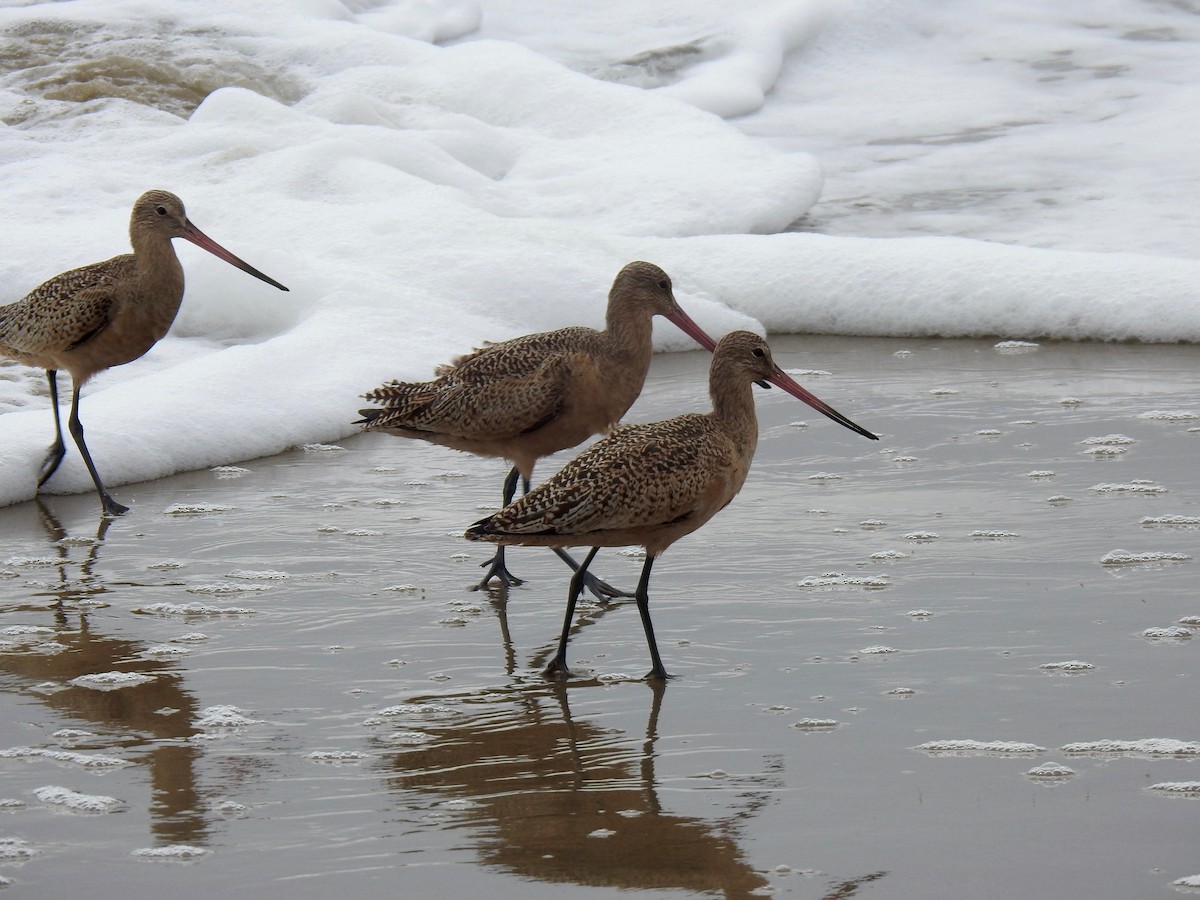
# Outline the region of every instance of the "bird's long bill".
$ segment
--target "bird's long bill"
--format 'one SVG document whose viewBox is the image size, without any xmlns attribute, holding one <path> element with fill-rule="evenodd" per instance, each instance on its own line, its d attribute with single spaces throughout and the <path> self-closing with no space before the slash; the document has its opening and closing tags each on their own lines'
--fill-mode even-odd
<svg viewBox="0 0 1200 900">
<path fill-rule="evenodd" d="M 189 221 L 187 221 L 182 236 L 186 239 L 232 265 L 277 288 L 288 292 L 288 288 L 251 266 L 207 236 Z"/>
<path fill-rule="evenodd" d="M 711 353 L 715 349 L 716 343 L 690 316 L 679 307 L 673 312 L 665 317 Z"/>
<path fill-rule="evenodd" d="M 879 440 L 878 436 L 858 425 L 848 418 L 840 413 L 808 391 L 776 366 L 774 373 L 766 380 L 812 407 L 834 421 L 872 440 Z"/>
</svg>

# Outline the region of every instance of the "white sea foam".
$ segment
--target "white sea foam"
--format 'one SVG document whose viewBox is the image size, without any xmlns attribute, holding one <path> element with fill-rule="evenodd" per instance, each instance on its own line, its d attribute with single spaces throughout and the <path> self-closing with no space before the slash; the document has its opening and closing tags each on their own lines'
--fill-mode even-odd
<svg viewBox="0 0 1200 900">
<path fill-rule="evenodd" d="M 213 705 L 200 711 L 195 722 L 196 728 L 207 729 L 233 729 L 245 727 L 256 724 L 261 724 L 262 720 L 252 718 L 243 710 L 235 706 L 227 705 Z"/>
<path fill-rule="evenodd" d="M 62 742 L 68 743 L 95 737 L 95 733 L 86 730 L 73 728 L 61 728 L 52 733 L 52 736 Z"/>
<path fill-rule="evenodd" d="M 970 739 L 931 740 L 914 748 L 933 755 L 1033 755 L 1044 752 L 1046 748 L 1028 742 L 998 741 L 981 741 Z"/>
<path fill-rule="evenodd" d="M 1090 671 L 1096 667 L 1092 664 L 1079 660 L 1069 660 L 1061 662 L 1041 664 L 1040 669 L 1053 672 L 1076 673 L 1080 673 Z"/>
<path fill-rule="evenodd" d="M 235 570 L 228 573 L 226 577 L 237 579 L 256 581 L 260 580 L 265 581 L 271 581 L 284 580 L 290 577 L 286 572 L 271 570 Z"/>
<path fill-rule="evenodd" d="M 154 680 L 154 676 L 135 672 L 127 672 L 112 671 L 100 673 L 90 673 L 71 679 L 68 683 L 78 686 L 103 691 L 119 690 L 140 685 Z"/>
<path fill-rule="evenodd" d="M 1190 410 L 1152 410 L 1140 414 L 1139 418 L 1151 420 L 1173 422 L 1189 422 L 1200 418 L 1200 413 Z"/>
<path fill-rule="evenodd" d="M 268 585 L 224 582 L 213 583 L 189 586 L 186 590 L 190 593 L 214 595 L 263 592 L 270 589 Z"/>
<path fill-rule="evenodd" d="M 858 576 L 841 573 L 826 573 L 818 576 L 807 576 L 796 583 L 799 588 L 808 590 L 817 589 L 854 589 L 879 590 L 890 586 L 889 580 L 884 576 Z"/>
<path fill-rule="evenodd" d="M 1084 1 L 921 4 L 918 0 L 740 4 L 732 0 L 528 5 L 509 0 L 297 4 L 286 16 L 256 17 L 235 0 L 165 1 L 105 0 L 89 4 L 12 4 L 0 9 L 0 28 L 20 33 L 30 58 L 10 59 L 0 83 L 0 189 L 22 224 L 7 237 L 0 302 L 14 301 L 49 275 L 123 251 L 129 205 L 147 187 L 176 189 L 199 226 L 293 290 L 283 295 L 189 246 L 180 247 L 189 290 L 173 332 L 141 360 L 97 376 L 83 401 L 90 446 L 110 487 L 185 469 L 212 468 L 298 446 L 317 453 L 351 432 L 360 393 L 391 377 L 415 378 L 478 342 L 574 323 L 599 325 L 607 286 L 622 263 L 648 257 L 672 273 L 681 302 L 714 335 L 736 328 L 878 335 L 1002 335 L 1012 338 L 1200 340 L 1200 164 L 1191 148 L 1200 123 L 1190 76 L 1190 41 L 1129 41 L 1130 30 L 1187 31 L 1191 15 L 1184 7 L 1112 0 L 1099 21 Z M 51 427 L 42 375 L 21 370 L 0 386 L 0 505 L 31 498 Z M 90 74 L 124 53 L 145 72 L 140 93 L 115 86 L 109 97 Z M 90 479 L 73 449 L 46 490 L 90 491 Z M 671 325 L 655 329 L 660 350 L 689 344 Z M 36 36 L 51 29 L 62 38 L 61 54 L 45 53 Z M 824 233 L 777 233 L 807 214 Z M 1051 81 L 1039 75 L 1064 52 L 1071 64 Z"/>
<path fill-rule="evenodd" d="M 249 615 L 253 613 L 251 609 L 239 607 L 219 607 L 196 603 L 181 604 L 166 602 L 157 602 L 133 609 L 134 613 L 163 616 L 198 617 L 207 617 L 227 615 Z"/>
<path fill-rule="evenodd" d="M 1175 625 L 1176 626 L 1153 627 L 1143 630 L 1142 636 L 1150 640 L 1165 641 L 1184 641 L 1189 640 L 1194 636 L 1194 632 L 1191 628 Z"/>
<path fill-rule="evenodd" d="M 1026 772 L 1029 777 L 1039 781 L 1052 781 L 1069 779 L 1076 774 L 1074 770 L 1062 764 L 1054 762 L 1048 762 L 1032 768 Z"/>
<path fill-rule="evenodd" d="M 0 636 L 11 643 L 40 641 L 55 633 L 54 629 L 44 626 L 18 624 L 7 626 L 0 630 Z"/>
<path fill-rule="evenodd" d="M 1195 516 L 1177 515 L 1163 515 L 1161 516 L 1145 517 L 1141 520 L 1141 524 L 1145 526 L 1170 526 L 1191 527 L 1200 526 L 1200 517 Z"/>
<path fill-rule="evenodd" d="M 90 770 L 100 770 L 124 767 L 131 764 L 122 759 L 101 754 L 88 754 L 59 750 L 25 747 L 0 749 L 0 758 L 31 759 L 42 758 L 68 765 Z"/>
<path fill-rule="evenodd" d="M 1151 785 L 1148 789 L 1166 794 L 1191 797 L 1200 797 L 1200 782 L 1196 781 L 1188 782 L 1162 782 Z"/>
<path fill-rule="evenodd" d="M 836 729 L 840 724 L 837 720 L 820 718 L 803 718 L 792 724 L 792 728 L 805 731 L 826 731 Z"/>
<path fill-rule="evenodd" d="M 210 515 L 223 512 L 230 511 L 233 507 L 215 503 L 176 503 L 163 510 L 164 514 L 174 516 L 197 516 Z"/>
<path fill-rule="evenodd" d="M 141 848 L 131 851 L 132 856 L 139 859 L 156 860 L 172 862 L 191 862 L 202 858 L 212 853 L 208 849 L 191 845 L 174 844 L 147 848 Z"/>
<path fill-rule="evenodd" d="M 3 836 L 0 840 L 0 862 L 9 863 L 22 863 L 37 856 L 41 851 L 23 839 Z"/>
<path fill-rule="evenodd" d="M 1193 559 L 1190 555 L 1176 552 L 1160 551 L 1132 552 L 1122 549 L 1116 549 L 1104 555 L 1100 561 L 1103 566 L 1125 566 L 1148 565 L 1163 563 L 1185 562 Z"/>
<path fill-rule="evenodd" d="M 1133 438 L 1120 434 L 1110 434 L 1110 435 L 1088 438 L 1079 443 L 1086 445 L 1110 445 L 1115 446 L 1130 445 L 1136 442 Z"/>
<path fill-rule="evenodd" d="M 108 813 L 123 809 L 126 805 L 120 800 L 109 796 L 84 794 L 64 787 L 51 785 L 37 788 L 33 792 L 34 796 L 45 805 L 76 813 Z"/>
<path fill-rule="evenodd" d="M 994 349 L 1003 354 L 1015 354 L 1032 352 L 1039 349 L 1040 345 L 1035 342 L 1012 340 L 998 342 L 994 345 Z"/>
<path fill-rule="evenodd" d="M 1091 490 L 1101 493 L 1156 494 L 1167 493 L 1166 488 L 1147 480 L 1140 479 L 1125 483 L 1103 483 L 1092 486 Z"/>
<path fill-rule="evenodd" d="M 1128 740 L 1107 739 L 1095 741 L 1070 743 L 1062 747 L 1063 752 L 1076 755 L 1105 756 L 1115 756 L 1128 755 L 1153 758 L 1170 756 L 1192 758 L 1200 756 L 1200 742 L 1169 739 L 1154 738 L 1152 739 Z"/>
<path fill-rule="evenodd" d="M 317 763 L 338 765 L 343 764 L 356 764 L 367 758 L 367 754 L 360 751 L 340 750 L 338 751 L 313 751 L 307 756 L 310 760 Z"/>
</svg>

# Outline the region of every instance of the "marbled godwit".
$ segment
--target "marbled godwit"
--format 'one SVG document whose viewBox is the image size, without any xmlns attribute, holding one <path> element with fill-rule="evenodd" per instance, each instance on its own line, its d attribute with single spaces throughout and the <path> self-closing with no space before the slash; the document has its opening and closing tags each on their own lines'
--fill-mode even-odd
<svg viewBox="0 0 1200 900">
<path fill-rule="evenodd" d="M 874 440 L 877 436 L 850 421 L 804 389 L 774 364 L 767 342 L 755 334 L 739 330 L 723 338 L 715 350 L 710 369 L 711 413 L 687 414 L 659 422 L 618 427 L 611 434 L 565 465 L 558 473 L 499 512 L 472 525 L 465 538 L 508 545 L 592 547 L 570 583 L 566 613 L 557 651 L 545 673 L 568 675 L 566 647 L 582 577 L 600 548 L 642 544 L 647 554 L 635 595 L 653 666 L 647 677 L 668 678 L 657 648 L 648 607 L 648 583 L 653 562 L 672 543 L 702 526 L 733 499 L 745 481 L 759 436 L 751 385 L 777 386 L 854 431 Z"/>
<path fill-rule="evenodd" d="M 391 382 L 363 396 L 384 408 L 360 410 L 365 427 L 485 456 L 503 457 L 515 463 L 504 483 L 503 505 L 512 502 L 519 476 L 527 492 L 537 459 L 575 445 L 614 426 L 639 396 L 652 358 L 652 317 L 662 315 L 710 351 L 716 343 L 677 305 L 669 276 L 659 267 L 648 262 L 631 262 L 618 273 L 609 294 L 605 330 L 575 327 L 524 336 L 478 349 L 436 369 L 434 381 L 422 383 Z M 505 567 L 503 546 L 483 566 L 491 566 L 476 589 L 483 588 L 494 576 L 504 585 L 521 583 Z M 627 596 L 586 573 L 584 585 L 601 597 Z M 559 547 L 555 551 L 575 569 L 578 564 Z"/>
<path fill-rule="evenodd" d="M 180 236 L 252 275 L 286 292 L 287 288 L 247 264 L 201 232 L 187 219 L 182 201 L 169 192 L 154 189 L 142 195 L 133 206 L 130 223 L 130 239 L 134 252 L 62 273 L 39 286 L 22 299 L 0 308 L 0 354 L 23 364 L 47 370 L 57 435 L 45 458 L 38 483 L 39 488 L 54 474 L 65 454 L 58 403 L 57 371 L 64 368 L 72 376 L 73 394 L 68 426 L 98 491 L 105 515 L 118 515 L 128 510 L 107 493 L 86 445 L 78 411 L 81 386 L 97 372 L 138 359 L 167 333 L 178 311 L 184 291 L 184 274 L 170 240 Z"/>
</svg>

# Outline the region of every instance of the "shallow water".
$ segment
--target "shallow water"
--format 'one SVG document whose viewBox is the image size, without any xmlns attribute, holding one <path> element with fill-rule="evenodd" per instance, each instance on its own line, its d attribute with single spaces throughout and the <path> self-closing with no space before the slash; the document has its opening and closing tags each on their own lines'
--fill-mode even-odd
<svg viewBox="0 0 1200 900">
<path fill-rule="evenodd" d="M 0 870 L 15 896 L 248 895 L 271 897 L 458 895 L 541 897 L 682 894 L 817 897 L 1157 896 L 1199 870 L 1193 847 L 1200 796 L 1152 786 L 1200 781 L 1195 639 L 1143 635 L 1200 615 L 1194 580 L 1200 524 L 1142 524 L 1147 517 L 1200 517 L 1198 368 L 1195 347 L 1079 344 L 997 349 L 991 341 L 775 337 L 778 360 L 823 399 L 883 438 L 869 443 L 776 391 L 757 394 L 762 441 L 742 495 L 707 527 L 676 545 L 655 567 L 651 608 L 671 682 L 659 689 L 639 680 L 649 663 L 633 606 L 588 604 L 569 648 L 576 677 L 564 686 L 540 677 L 561 623 L 567 569 L 544 550 L 513 550 L 509 564 L 528 582 L 504 599 L 468 590 L 490 550 L 456 537 L 498 502 L 504 466 L 379 434 L 116 490 L 133 512 L 98 529 L 95 495 L 54 496 L 0 510 Z M 646 420 L 705 405 L 702 354 L 660 356 L 631 420 Z M 610 581 L 631 588 L 641 560 L 609 549 L 593 567 Z M 144 673 L 149 681 L 103 690 L 70 679 L 109 672 Z M 115 801 L 92 813 L 48 786 Z M 172 861 L 133 854 L 178 845 L 194 848 Z M 1052 762 L 1075 773 L 1039 778 L 1028 773 Z M 1102 740 L 1152 743 L 1062 748 Z"/>
</svg>

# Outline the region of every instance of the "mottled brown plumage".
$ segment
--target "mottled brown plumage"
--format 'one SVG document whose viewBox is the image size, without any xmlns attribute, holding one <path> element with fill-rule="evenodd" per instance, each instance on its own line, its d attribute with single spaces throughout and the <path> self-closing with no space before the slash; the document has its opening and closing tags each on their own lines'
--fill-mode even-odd
<svg viewBox="0 0 1200 900">
<path fill-rule="evenodd" d="M 469 539 L 508 545 L 593 547 L 579 570 L 584 573 L 600 547 L 643 545 L 647 556 L 636 595 L 653 664 L 650 676 L 667 677 L 658 653 L 649 616 L 647 588 L 652 562 L 672 543 L 702 526 L 733 499 L 744 484 L 757 443 L 758 429 L 751 385 L 769 381 L 869 438 L 877 437 L 844 418 L 800 387 L 773 363 L 769 347 L 761 337 L 745 331 L 729 334 L 718 343 L 710 368 L 711 413 L 687 414 L 660 422 L 622 426 L 565 465 L 554 476 L 499 512 L 473 525 L 464 535 Z M 567 673 L 565 656 L 568 633 L 579 588 L 577 573 L 570 586 L 567 612 L 557 654 L 547 671 Z"/>
<path fill-rule="evenodd" d="M 575 327 L 520 337 L 483 347 L 436 370 L 437 379 L 422 383 L 391 382 L 363 396 L 382 408 L 361 410 L 365 427 L 481 455 L 506 458 L 515 464 L 505 485 L 504 504 L 511 501 L 519 474 L 527 488 L 538 458 L 575 446 L 596 434 L 605 433 L 619 421 L 640 394 L 652 357 L 652 318 L 662 314 L 710 351 L 716 344 L 677 305 L 668 275 L 653 263 L 632 262 L 619 271 L 609 294 L 605 330 Z M 481 587 L 495 576 L 505 583 L 520 583 L 505 570 L 502 549 L 493 560 Z"/>
<path fill-rule="evenodd" d="M 185 238 L 235 266 L 280 289 L 288 289 L 252 267 L 213 241 L 188 221 L 181 200 L 169 192 L 154 189 L 142 195 L 133 206 L 130 223 L 130 239 L 134 252 L 62 273 L 36 288 L 22 299 L 0 308 L 0 354 L 23 364 L 46 369 L 54 407 L 56 438 L 43 463 L 39 487 L 55 472 L 66 451 L 58 412 L 57 370 L 67 370 L 73 378 L 73 398 L 69 426 L 95 484 L 106 515 L 117 515 L 128 509 L 110 498 L 100 479 L 84 441 L 78 410 L 80 387 L 97 372 L 141 358 L 168 331 L 180 307 L 184 290 L 184 274 L 171 242 L 176 236 Z"/>
</svg>

